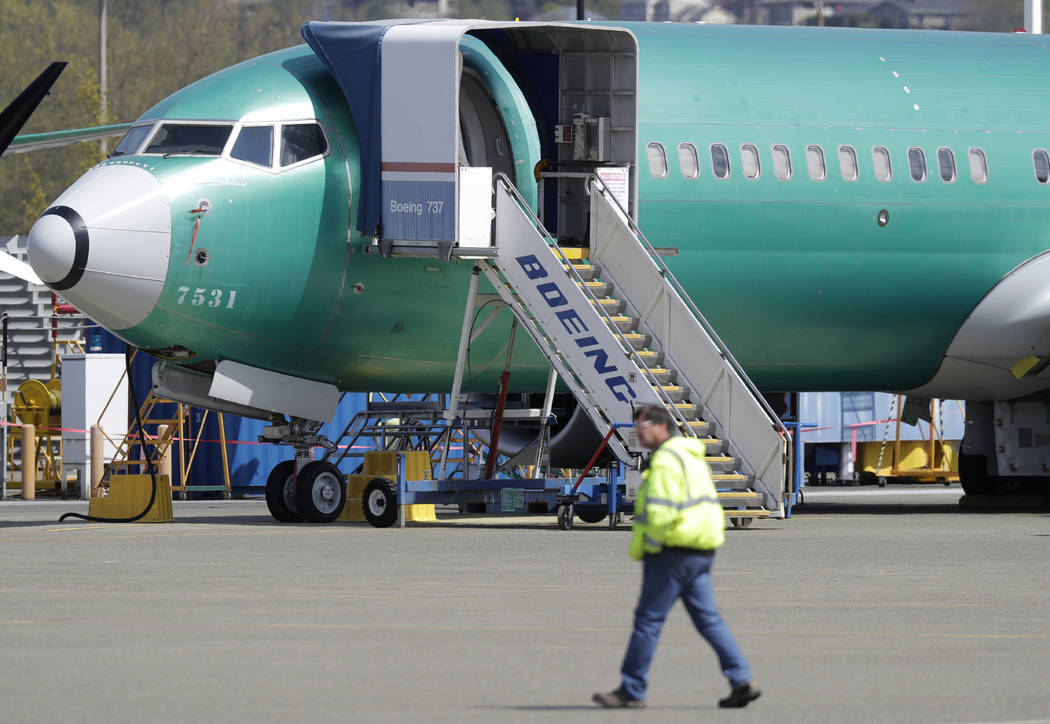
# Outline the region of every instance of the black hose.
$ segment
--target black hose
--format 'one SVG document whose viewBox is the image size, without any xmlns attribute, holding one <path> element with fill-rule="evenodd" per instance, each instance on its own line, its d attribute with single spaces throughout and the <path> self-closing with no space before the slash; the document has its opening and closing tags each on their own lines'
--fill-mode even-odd
<svg viewBox="0 0 1050 724">
<path fill-rule="evenodd" d="M 130 356 L 125 355 L 126 373 L 139 432 L 140 442 L 150 475 L 152 486 L 150 499 L 144 510 L 133 517 L 119 518 L 113 518 L 99 517 L 72 512 L 65 513 L 59 518 L 59 522 L 63 522 L 68 518 L 75 518 L 91 522 L 112 523 L 129 523 L 137 521 L 147 515 L 154 505 L 158 491 L 158 486 L 156 474 L 152 459 L 148 454 L 139 404 L 135 393 L 130 362 Z M 130 457 L 130 445 L 128 451 Z"/>
</svg>

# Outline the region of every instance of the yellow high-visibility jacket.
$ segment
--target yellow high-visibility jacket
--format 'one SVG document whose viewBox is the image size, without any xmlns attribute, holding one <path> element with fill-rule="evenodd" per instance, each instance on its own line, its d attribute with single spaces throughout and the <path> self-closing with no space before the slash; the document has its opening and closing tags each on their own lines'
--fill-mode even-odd
<svg viewBox="0 0 1050 724">
<path fill-rule="evenodd" d="M 718 498 L 705 457 L 705 445 L 695 438 L 675 436 L 668 439 L 653 452 L 637 493 L 635 505 L 635 516 L 629 553 L 633 559 L 639 560 L 647 553 L 657 553 L 665 546 L 711 550 L 723 545 L 725 524 L 723 510 Z"/>
</svg>

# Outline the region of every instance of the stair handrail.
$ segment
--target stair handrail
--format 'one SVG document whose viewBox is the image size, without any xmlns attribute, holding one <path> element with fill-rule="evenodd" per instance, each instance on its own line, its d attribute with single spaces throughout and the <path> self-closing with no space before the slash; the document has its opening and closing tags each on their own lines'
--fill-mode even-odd
<svg viewBox="0 0 1050 724">
<path fill-rule="evenodd" d="M 588 193 L 592 184 L 600 185 L 606 196 L 620 212 L 634 234 L 642 243 L 645 250 L 657 266 L 662 277 L 669 281 L 678 297 L 685 303 L 737 375 L 758 402 L 775 428 L 784 436 L 786 441 L 790 441 L 790 433 L 784 423 L 774 411 L 715 330 L 656 251 L 635 221 L 623 207 L 608 186 L 599 176 L 593 174 L 588 177 L 586 184 Z"/>
<path fill-rule="evenodd" d="M 610 330 L 620 341 L 628 354 L 647 378 L 654 380 L 651 386 L 664 404 L 670 414 L 688 434 L 695 437 L 695 433 L 689 426 L 684 416 L 676 406 L 673 400 L 656 380 L 645 360 L 641 357 L 627 339 L 592 290 L 588 287 L 583 279 L 573 267 L 571 261 L 564 254 L 559 245 L 505 173 L 497 172 L 494 176 L 494 183 L 498 183 L 506 188 L 519 206 L 526 214 L 535 228 L 541 232 L 548 245 L 567 267 L 569 274 L 584 293 L 596 302 L 595 308 L 608 324 Z M 610 420 L 610 424 L 615 425 L 618 421 Z"/>
</svg>

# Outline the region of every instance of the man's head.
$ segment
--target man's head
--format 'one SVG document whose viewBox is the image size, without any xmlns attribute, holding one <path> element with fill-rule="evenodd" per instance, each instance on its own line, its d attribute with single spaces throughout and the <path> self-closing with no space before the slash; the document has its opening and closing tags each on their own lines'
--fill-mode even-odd
<svg viewBox="0 0 1050 724">
<path fill-rule="evenodd" d="M 651 405 L 645 405 L 636 409 L 634 413 L 635 430 L 640 443 L 647 448 L 654 450 L 666 440 L 677 433 L 677 429 L 670 414 L 662 407 Z"/>
</svg>

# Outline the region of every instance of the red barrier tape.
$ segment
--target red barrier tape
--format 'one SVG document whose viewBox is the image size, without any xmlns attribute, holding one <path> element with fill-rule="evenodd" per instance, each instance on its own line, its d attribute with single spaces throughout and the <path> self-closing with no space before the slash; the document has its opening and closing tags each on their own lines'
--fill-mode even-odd
<svg viewBox="0 0 1050 724">
<path fill-rule="evenodd" d="M 84 434 L 90 434 L 89 430 L 73 428 L 51 427 L 41 427 L 37 431 L 58 432 L 72 432 Z M 211 439 L 182 438 L 176 437 L 171 440 L 180 442 L 221 444 L 221 440 Z M 226 445 L 270 445 L 275 443 L 243 440 L 227 440 Z M 21 423 L 4 421 L 0 421 L 0 426 L 23 428 L 27 425 Z M 364 445 L 355 445 L 350 449 L 372 450 L 372 446 Z M 151 442 L 157 440 L 156 436 L 146 433 L 146 439 Z M 462 450 L 462 446 L 451 446 L 449 450 Z M 129 435 L 117 435 L 109 437 L 125 438 Z M 339 445 L 336 449 L 347 449 L 347 445 Z M 323 449 L 323 446 L 315 446 L 314 449 Z M 131 436 L 138 438 L 137 432 Z"/>
</svg>

